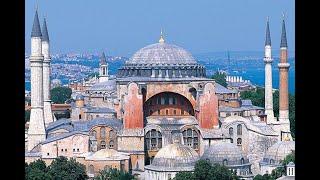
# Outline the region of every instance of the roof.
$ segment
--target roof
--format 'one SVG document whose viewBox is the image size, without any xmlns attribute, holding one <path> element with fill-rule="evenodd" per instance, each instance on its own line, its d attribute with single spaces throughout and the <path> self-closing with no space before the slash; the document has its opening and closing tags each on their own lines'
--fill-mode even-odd
<svg viewBox="0 0 320 180">
<path fill-rule="evenodd" d="M 188 146 L 180 144 L 179 142 L 176 142 L 172 144 L 168 144 L 166 147 L 161 148 L 155 156 L 152 162 L 152 165 L 158 167 L 164 167 L 168 169 L 176 167 L 185 167 L 194 166 L 196 161 L 200 158 L 198 154 L 195 150 Z"/>
<path fill-rule="evenodd" d="M 237 91 L 235 90 L 231 90 L 227 88 L 226 88 L 221 85 L 217 83 L 215 83 L 215 89 L 216 93 L 220 94 L 224 94 L 237 93 Z"/>
<path fill-rule="evenodd" d="M 295 180 L 295 176 L 283 176 L 277 179 L 275 180 Z"/>
<path fill-rule="evenodd" d="M 270 47 L 271 45 L 271 40 L 269 26 L 269 19 L 267 20 L 266 35 L 265 46 L 269 45 Z"/>
<path fill-rule="evenodd" d="M 226 160 L 228 161 L 227 165 L 235 165 L 248 164 L 249 162 L 248 158 L 245 157 L 242 152 L 241 149 L 234 144 L 229 142 L 221 141 L 208 147 L 205 150 L 201 158 L 202 159 L 209 159 L 211 163 L 216 163 L 223 164 L 223 161 Z M 241 159 L 243 159 L 243 163 L 242 164 Z"/>
<path fill-rule="evenodd" d="M 41 143 L 41 144 L 45 144 L 56 141 L 62 139 L 69 137 L 73 135 L 80 134 L 84 135 L 88 135 L 88 133 L 84 132 L 77 131 L 73 131 L 71 132 L 60 134 L 57 136 L 48 137 L 46 140 Z"/>
<path fill-rule="evenodd" d="M 137 51 L 126 63 L 127 64 L 169 64 L 173 65 L 176 64 L 197 64 L 196 60 L 195 60 L 189 52 L 178 46 L 171 44 L 169 44 L 164 42 L 162 43 L 157 43 L 149 45 Z"/>
<path fill-rule="evenodd" d="M 225 138 L 229 138 L 230 136 L 226 129 L 222 128 L 216 129 L 207 129 L 199 128 L 201 135 L 204 138 L 210 138 L 210 139 L 214 138 L 218 139 Z"/>
<path fill-rule="evenodd" d="M 270 160 L 272 160 L 277 164 L 285 158 L 288 154 L 293 153 L 291 152 L 295 150 L 295 141 L 280 141 L 274 144 L 270 147 L 268 149 L 262 161 L 262 162 L 266 163 L 270 163 Z"/>
<path fill-rule="evenodd" d="M 117 112 L 113 109 L 108 108 L 104 107 L 88 107 L 85 113 L 115 113 Z"/>
<path fill-rule="evenodd" d="M 147 119 L 147 123 L 150 124 L 164 124 L 168 125 L 170 124 L 177 125 L 194 124 L 198 124 L 198 122 L 194 116 L 189 116 L 183 117 L 179 116 L 173 117 L 153 116 L 148 116 Z"/>
<path fill-rule="evenodd" d="M 252 101 L 249 99 L 244 99 L 242 100 L 241 101 L 241 105 L 244 106 L 253 106 Z"/>
<path fill-rule="evenodd" d="M 94 91 L 94 90 L 99 91 L 112 91 L 116 89 L 116 80 L 110 80 L 106 81 L 94 84 L 93 86 L 89 88 L 89 90 Z"/>
<path fill-rule="evenodd" d="M 129 154 L 123 152 L 119 152 L 113 149 L 111 149 L 105 148 L 107 149 L 102 149 L 98 151 L 93 153 L 89 153 L 85 158 L 87 160 L 93 160 L 97 161 L 108 160 L 117 160 L 130 159 Z"/>
<path fill-rule="evenodd" d="M 40 26 L 38 15 L 38 14 L 37 10 L 36 10 L 34 18 L 32 30 L 31 35 L 31 37 L 41 37 L 42 35 L 41 31 Z"/>
<path fill-rule="evenodd" d="M 104 52 L 103 51 L 100 59 L 100 65 L 106 65 L 107 64 L 106 61 L 106 57 Z"/>
<path fill-rule="evenodd" d="M 283 19 L 282 23 L 282 27 L 281 42 L 280 47 L 287 47 L 287 43 L 286 32 L 285 24 L 285 20 Z"/>
<path fill-rule="evenodd" d="M 46 19 L 44 18 L 42 30 L 42 41 L 46 41 L 49 42 L 49 37 L 47 28 Z"/>
</svg>

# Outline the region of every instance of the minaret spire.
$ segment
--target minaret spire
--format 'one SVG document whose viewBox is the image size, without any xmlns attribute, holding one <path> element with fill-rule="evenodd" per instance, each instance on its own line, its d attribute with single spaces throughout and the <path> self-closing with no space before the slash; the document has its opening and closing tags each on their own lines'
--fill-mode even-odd
<svg viewBox="0 0 320 180">
<path fill-rule="evenodd" d="M 267 17 L 266 33 L 265 50 L 264 60 L 265 66 L 265 113 L 267 116 L 267 124 L 275 124 L 275 119 L 273 109 L 273 105 L 272 78 L 272 62 L 273 62 L 271 50 L 271 41 L 269 25 L 269 17 Z"/>
<path fill-rule="evenodd" d="M 31 35 L 31 37 L 41 37 L 42 35 L 41 31 L 40 26 L 38 15 L 38 11 L 36 10 L 34 18 L 32 30 Z"/>
<path fill-rule="evenodd" d="M 46 19 L 44 16 L 44 19 L 42 29 L 42 41 L 46 41 L 49 42 L 49 37 L 47 27 Z"/>
<path fill-rule="evenodd" d="M 269 15 L 267 18 L 266 34 L 265 46 L 268 45 L 272 46 L 271 45 L 271 39 L 270 35 L 269 22 Z"/>
<path fill-rule="evenodd" d="M 281 41 L 280 48 L 285 47 L 287 48 L 288 47 L 287 44 L 286 32 L 285 23 L 285 14 L 283 13 L 282 28 Z"/>
</svg>

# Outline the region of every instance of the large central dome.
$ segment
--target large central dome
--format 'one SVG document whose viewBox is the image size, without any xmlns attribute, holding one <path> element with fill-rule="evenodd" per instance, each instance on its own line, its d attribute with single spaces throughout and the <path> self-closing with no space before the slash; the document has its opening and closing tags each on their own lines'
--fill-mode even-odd
<svg viewBox="0 0 320 180">
<path fill-rule="evenodd" d="M 178 46 L 170 44 L 165 43 L 161 33 L 159 43 L 152 44 L 145 47 L 136 52 L 125 64 L 123 67 L 119 68 L 118 72 L 117 77 L 123 78 L 128 77 L 136 77 L 161 78 L 171 79 L 176 78 L 204 77 L 206 76 L 205 67 L 197 63 L 196 61 L 189 52 Z"/>
<path fill-rule="evenodd" d="M 197 64 L 196 60 L 195 60 L 189 52 L 178 46 L 170 44 L 159 42 L 161 43 L 152 44 L 145 47 L 136 52 L 130 59 L 127 63 L 130 64 L 164 64 L 162 65 L 169 64 Z"/>
</svg>

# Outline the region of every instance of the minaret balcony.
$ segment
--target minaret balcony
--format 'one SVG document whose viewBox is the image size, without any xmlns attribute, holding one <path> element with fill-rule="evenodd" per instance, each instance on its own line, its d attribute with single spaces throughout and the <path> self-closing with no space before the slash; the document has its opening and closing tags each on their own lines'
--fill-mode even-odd
<svg viewBox="0 0 320 180">
<path fill-rule="evenodd" d="M 290 66 L 290 64 L 288 63 L 278 63 L 278 67 L 281 68 L 289 68 Z"/>
</svg>

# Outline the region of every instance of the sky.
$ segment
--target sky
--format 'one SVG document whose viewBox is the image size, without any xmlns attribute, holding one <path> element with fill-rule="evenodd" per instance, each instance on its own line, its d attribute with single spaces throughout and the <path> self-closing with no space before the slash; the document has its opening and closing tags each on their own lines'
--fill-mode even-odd
<svg viewBox="0 0 320 180">
<path fill-rule="evenodd" d="M 202 0 L 196 1 L 188 0 L 77 0 L 27 0 L 25 8 L 25 50 L 28 55 L 30 51 L 30 39 L 34 15 L 37 3 L 40 21 L 42 26 L 43 18 L 46 17 L 51 45 L 51 53 L 98 53 L 102 51 L 111 56 L 130 56 L 139 49 L 149 44 L 158 43 L 161 28 L 167 43 L 175 44 L 189 51 L 193 54 L 223 51 L 264 51 L 266 20 L 268 15 L 270 19 L 270 27 L 272 43 L 272 49 L 279 51 L 281 31 L 282 13 L 286 13 L 286 26 L 289 51 L 295 51 L 295 5 L 293 0 Z"/>
</svg>

